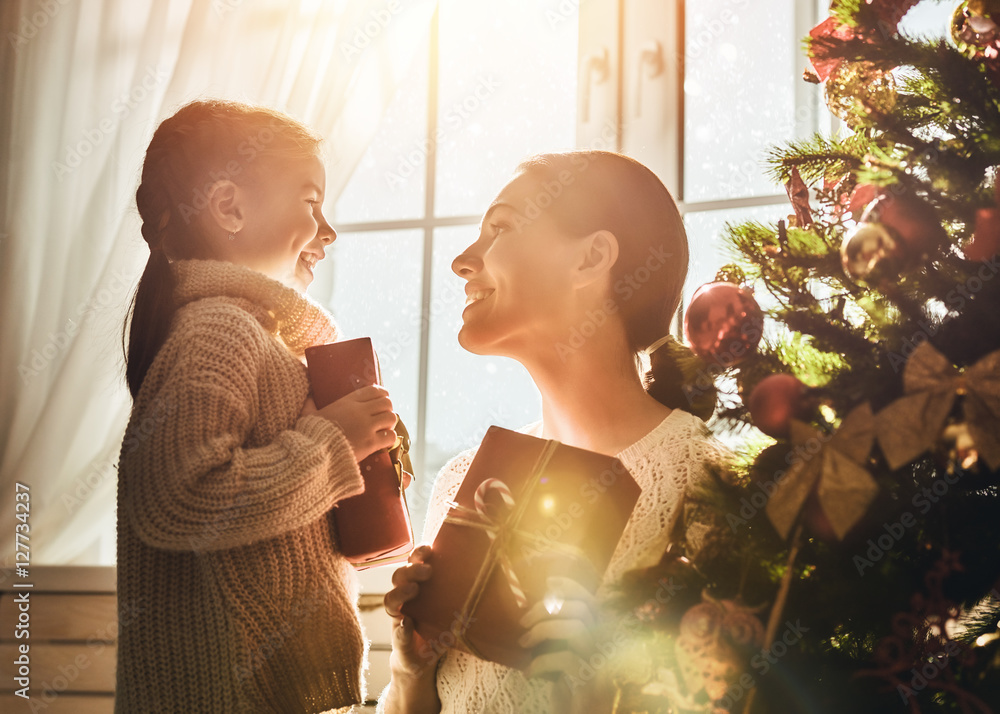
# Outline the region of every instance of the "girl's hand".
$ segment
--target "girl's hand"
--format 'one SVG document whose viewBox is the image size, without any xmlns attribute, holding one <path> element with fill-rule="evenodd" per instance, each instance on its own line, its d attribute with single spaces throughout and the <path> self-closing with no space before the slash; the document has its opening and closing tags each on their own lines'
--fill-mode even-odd
<svg viewBox="0 0 1000 714">
<path fill-rule="evenodd" d="M 432 572 L 431 565 L 427 562 L 431 555 L 431 548 L 425 545 L 417 548 L 410 554 L 408 564 L 396 570 L 392 577 L 393 588 L 384 596 L 384 604 L 386 611 L 393 620 L 392 642 L 393 650 L 390 659 L 390 664 L 393 674 L 419 678 L 434 673 L 437 662 L 441 656 L 441 652 L 433 650 L 414 628 L 412 619 L 403 615 L 401 610 L 405 603 L 415 598 L 419 593 L 419 584 L 428 580 Z"/>
<path fill-rule="evenodd" d="M 396 434 L 393 428 L 397 421 L 388 393 L 382 386 L 373 385 L 359 389 L 321 409 L 317 410 L 311 397 L 306 400 L 300 416 L 312 415 L 321 416 L 338 425 L 344 433 L 358 463 L 381 449 L 390 448 L 395 444 Z"/>
<path fill-rule="evenodd" d="M 528 630 L 518 643 L 526 649 L 540 649 L 525 674 L 529 677 L 544 677 L 555 680 L 554 703 L 561 712 L 611 712 L 614 692 L 610 676 L 607 656 L 603 653 L 607 628 L 595 596 L 577 581 L 567 577 L 549 577 L 548 582 L 548 595 L 529 609 L 519 623 Z"/>
</svg>

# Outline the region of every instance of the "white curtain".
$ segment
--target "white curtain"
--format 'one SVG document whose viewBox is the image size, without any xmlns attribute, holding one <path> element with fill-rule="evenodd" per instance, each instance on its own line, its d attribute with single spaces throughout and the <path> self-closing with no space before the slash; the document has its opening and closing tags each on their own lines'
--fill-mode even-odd
<svg viewBox="0 0 1000 714">
<path fill-rule="evenodd" d="M 145 149 L 156 125 L 192 98 L 223 97 L 264 104 L 289 112 L 327 137 L 328 202 L 335 201 L 375 132 L 383 113 L 429 31 L 434 0 L 2 0 L 0 87 L 0 428 L 0 550 L 4 566 L 15 561 L 15 494 L 24 483 L 30 496 L 29 541 L 32 564 L 109 564 L 114 563 L 116 460 L 131 401 L 125 388 L 120 335 L 125 309 L 148 254 L 140 236 L 134 197 Z"/>
</svg>

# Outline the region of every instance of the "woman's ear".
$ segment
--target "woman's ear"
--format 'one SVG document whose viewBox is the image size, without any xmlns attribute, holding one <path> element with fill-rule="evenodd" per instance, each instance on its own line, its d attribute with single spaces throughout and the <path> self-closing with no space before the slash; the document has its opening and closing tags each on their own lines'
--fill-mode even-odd
<svg viewBox="0 0 1000 714">
<path fill-rule="evenodd" d="M 232 180 L 218 180 L 209 188 L 207 196 L 207 209 L 212 222 L 227 234 L 237 233 L 242 229 L 244 222 L 243 210 L 241 205 L 242 193 L 237 185 Z"/>
<path fill-rule="evenodd" d="M 581 250 L 581 258 L 575 272 L 575 283 L 579 286 L 583 286 L 605 278 L 616 263 L 619 256 L 619 245 L 616 236 L 608 230 L 600 230 L 582 239 Z"/>
</svg>

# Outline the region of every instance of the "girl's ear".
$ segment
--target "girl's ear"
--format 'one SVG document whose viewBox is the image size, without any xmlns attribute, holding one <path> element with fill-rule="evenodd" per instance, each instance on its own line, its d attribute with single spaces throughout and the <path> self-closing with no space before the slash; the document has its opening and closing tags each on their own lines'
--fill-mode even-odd
<svg viewBox="0 0 1000 714">
<path fill-rule="evenodd" d="M 218 180 L 209 188 L 207 198 L 207 210 L 213 222 L 226 233 L 236 233 L 243 228 L 244 221 L 243 211 L 241 205 L 242 193 L 237 185 L 230 180 Z"/>
<path fill-rule="evenodd" d="M 602 279 L 606 277 L 616 263 L 619 256 L 619 245 L 616 236 L 608 230 L 600 230 L 582 239 L 580 257 L 574 276 L 576 285 L 581 287 Z"/>
</svg>

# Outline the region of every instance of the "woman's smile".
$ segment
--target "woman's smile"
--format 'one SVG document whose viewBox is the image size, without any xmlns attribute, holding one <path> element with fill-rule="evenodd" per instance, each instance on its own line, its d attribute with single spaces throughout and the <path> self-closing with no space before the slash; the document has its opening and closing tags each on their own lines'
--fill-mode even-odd
<svg viewBox="0 0 1000 714">
<path fill-rule="evenodd" d="M 467 297 L 465 307 L 467 307 L 475 303 L 485 299 L 492 295 L 496 290 L 490 289 L 478 288 L 466 285 L 466 289 Z"/>
</svg>

